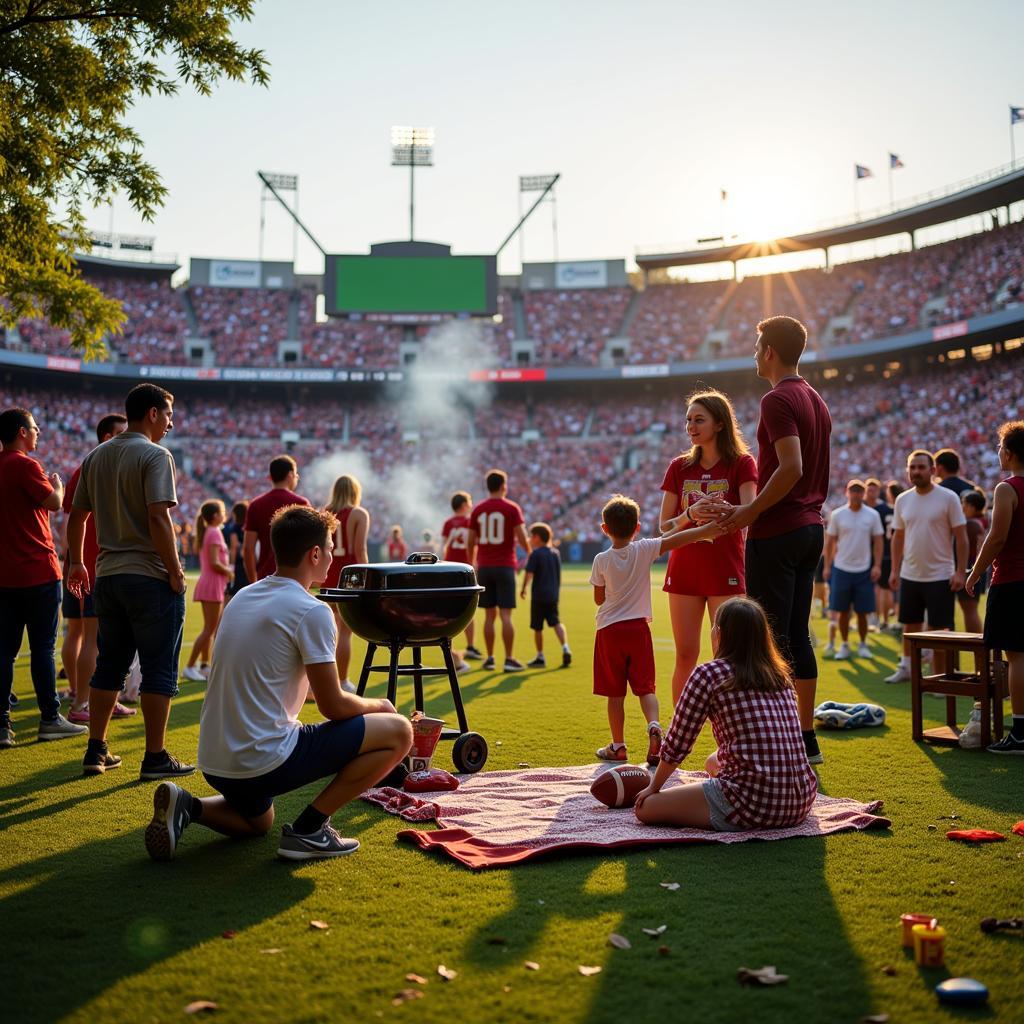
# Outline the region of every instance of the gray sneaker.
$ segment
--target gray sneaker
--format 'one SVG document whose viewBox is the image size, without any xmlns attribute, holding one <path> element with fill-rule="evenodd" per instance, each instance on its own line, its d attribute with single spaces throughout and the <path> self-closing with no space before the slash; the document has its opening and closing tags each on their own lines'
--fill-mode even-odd
<svg viewBox="0 0 1024 1024">
<path fill-rule="evenodd" d="M 147 852 L 154 861 L 168 861 L 173 859 L 177 845 L 183 832 L 191 821 L 185 808 L 190 805 L 187 792 L 173 783 L 163 782 L 155 789 L 153 798 L 154 814 L 152 819 L 145 831 L 144 839 Z"/>
<path fill-rule="evenodd" d="M 77 725 L 70 722 L 59 714 L 54 720 L 41 720 L 37 737 L 39 742 L 65 739 L 88 732 L 88 727 L 84 725 Z"/>
<path fill-rule="evenodd" d="M 358 849 L 360 844 L 357 840 L 342 837 L 328 820 L 321 830 L 309 835 L 297 834 L 288 823 L 283 826 L 281 838 L 277 853 L 280 858 L 299 861 L 337 857 L 353 853 Z"/>
<path fill-rule="evenodd" d="M 15 732 L 8 726 L 0 728 L 0 749 L 6 749 L 16 745 Z"/>
</svg>

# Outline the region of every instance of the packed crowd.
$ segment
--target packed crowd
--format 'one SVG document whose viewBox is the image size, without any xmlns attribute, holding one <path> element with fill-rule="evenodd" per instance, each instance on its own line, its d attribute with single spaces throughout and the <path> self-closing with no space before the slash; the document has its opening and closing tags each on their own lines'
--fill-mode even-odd
<svg viewBox="0 0 1024 1024">
<path fill-rule="evenodd" d="M 613 287 L 603 289 L 543 290 L 526 292 L 523 298 L 527 335 L 537 343 L 537 362 L 542 364 L 597 365 L 604 351 L 606 343 L 620 328 L 633 293 L 629 287 Z"/>
</svg>

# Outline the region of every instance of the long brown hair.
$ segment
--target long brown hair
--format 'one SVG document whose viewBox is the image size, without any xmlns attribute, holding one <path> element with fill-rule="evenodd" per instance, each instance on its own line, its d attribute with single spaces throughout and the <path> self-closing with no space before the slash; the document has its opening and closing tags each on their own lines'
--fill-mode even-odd
<svg viewBox="0 0 1024 1024">
<path fill-rule="evenodd" d="M 765 613 L 758 602 L 746 597 L 738 596 L 728 600 L 719 607 L 715 621 L 719 631 L 717 658 L 729 662 L 733 669 L 733 676 L 726 689 L 778 692 L 792 687 L 790 670 L 775 644 Z"/>
<path fill-rule="evenodd" d="M 193 542 L 194 551 L 198 554 L 201 550 L 205 533 L 218 513 L 223 517 L 225 513 L 225 507 L 223 502 L 217 499 L 213 499 L 205 502 L 201 505 L 196 518 Z"/>
<path fill-rule="evenodd" d="M 717 435 L 717 445 L 720 458 L 729 465 L 734 464 L 741 456 L 749 454 L 749 448 L 736 422 L 735 412 L 730 400 L 723 392 L 712 389 L 693 392 L 687 399 L 687 408 L 694 403 L 702 405 L 715 423 L 722 426 Z M 688 452 L 683 453 L 685 464 L 691 466 L 698 463 L 702 457 L 702 447 L 694 444 Z"/>
</svg>

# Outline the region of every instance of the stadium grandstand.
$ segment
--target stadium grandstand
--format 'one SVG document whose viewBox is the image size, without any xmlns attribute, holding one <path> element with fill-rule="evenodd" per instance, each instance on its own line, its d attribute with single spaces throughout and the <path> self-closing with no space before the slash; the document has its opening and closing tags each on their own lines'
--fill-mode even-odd
<svg viewBox="0 0 1024 1024">
<path fill-rule="evenodd" d="M 447 494 L 461 487 L 479 492 L 485 470 L 498 464 L 511 474 L 510 492 L 531 519 L 548 519 L 573 558 L 600 538 L 595 512 L 609 489 L 621 489 L 641 499 L 651 529 L 664 465 L 684 446 L 684 398 L 697 384 L 723 387 L 733 396 L 748 438 L 752 441 L 760 391 L 750 365 L 755 325 L 764 316 L 786 312 L 805 321 L 812 340 L 803 370 L 825 397 L 835 420 L 832 480 L 838 489 L 851 474 L 903 479 L 904 456 L 913 447 L 957 446 L 967 474 L 989 490 L 999 474 L 992 437 L 998 423 L 1024 415 L 1019 381 L 1024 378 L 1024 170 L 999 174 L 896 213 L 773 242 L 636 255 L 639 272 L 627 274 L 625 259 L 569 264 L 526 264 L 519 275 L 499 278 L 491 316 L 467 318 L 363 315 L 324 316 L 325 278 L 296 274 L 292 265 L 233 260 L 192 260 L 186 282 L 172 285 L 181 270 L 174 259 L 138 260 L 88 254 L 78 260 L 82 274 L 125 306 L 125 332 L 107 339 L 108 360 L 86 363 L 69 347 L 67 335 L 40 321 L 23 321 L 0 338 L 0 405 L 30 407 L 44 431 L 39 456 L 67 477 L 92 444 L 92 427 L 140 378 L 158 381 L 176 394 L 175 429 L 167 440 L 181 473 L 181 518 L 191 518 L 204 497 L 247 498 L 264 489 L 268 459 L 286 449 L 298 458 L 311 501 L 326 500 L 329 470 L 344 471 L 347 458 L 375 483 L 365 493 L 377 544 L 395 521 L 411 536 L 438 529 Z M 839 263 L 831 258 L 839 246 L 895 235 L 908 239 L 907 252 Z M 762 257 L 821 250 L 826 266 L 778 273 Z M 964 221 L 987 228 L 929 245 L 917 245 L 919 232 Z M 692 269 L 712 264 L 726 267 L 720 280 L 686 280 Z M 446 328 L 454 325 L 461 347 L 445 360 Z"/>
</svg>

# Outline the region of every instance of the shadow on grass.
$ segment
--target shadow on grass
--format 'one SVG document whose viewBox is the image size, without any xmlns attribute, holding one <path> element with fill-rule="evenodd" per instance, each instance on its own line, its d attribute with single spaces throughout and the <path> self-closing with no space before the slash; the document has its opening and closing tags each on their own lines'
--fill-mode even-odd
<svg viewBox="0 0 1024 1024">
<path fill-rule="evenodd" d="M 1020 782 L 1013 768 L 1012 759 L 990 754 L 981 750 L 967 750 L 957 747 L 942 747 L 922 742 L 917 745 L 941 775 L 941 784 L 950 795 L 969 804 L 976 805 L 1005 818 L 1003 822 L 964 821 L 955 823 L 957 828 L 981 827 L 1006 832 L 1021 816 Z"/>
</svg>

